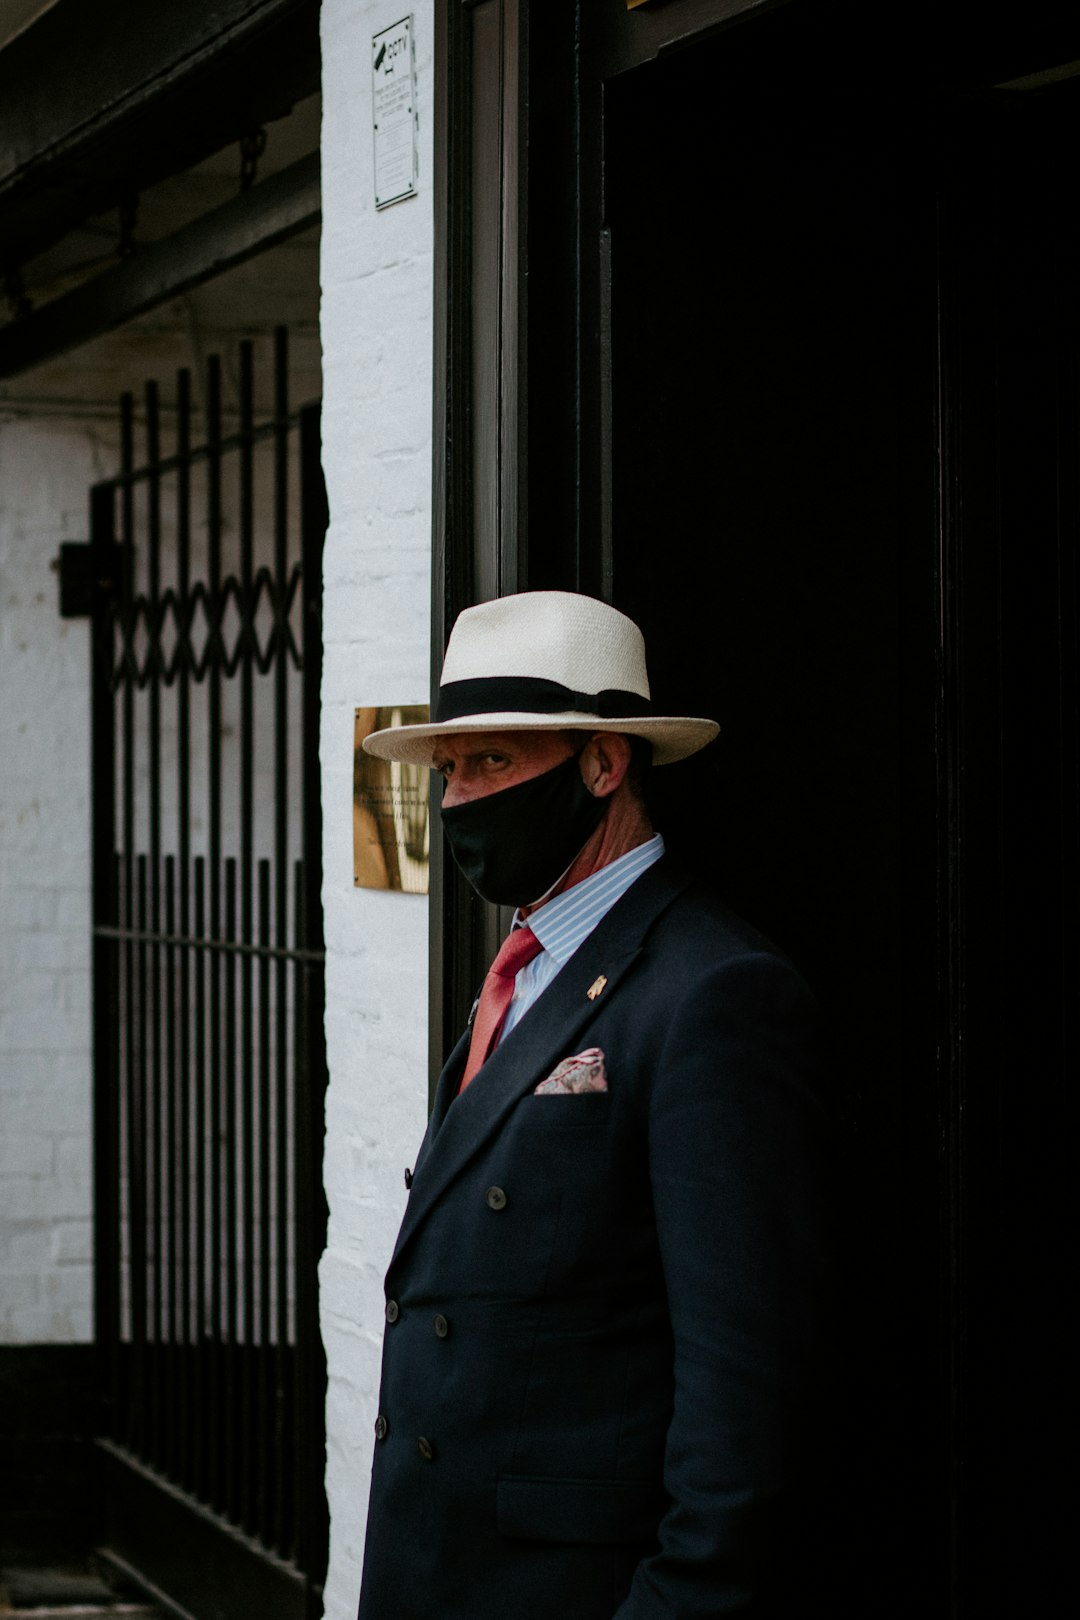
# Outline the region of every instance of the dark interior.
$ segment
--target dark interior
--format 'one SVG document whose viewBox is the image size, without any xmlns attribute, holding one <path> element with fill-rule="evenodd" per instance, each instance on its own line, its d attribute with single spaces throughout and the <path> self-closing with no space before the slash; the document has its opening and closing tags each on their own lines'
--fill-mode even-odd
<svg viewBox="0 0 1080 1620">
<path fill-rule="evenodd" d="M 627 8 L 613 3 L 551 8 L 529 31 L 522 131 L 523 209 L 503 243 L 520 256 L 525 338 L 498 406 L 517 431 L 504 472 L 515 521 L 446 550 L 446 602 L 498 577 L 502 588 L 571 588 L 610 598 L 644 625 L 658 704 L 722 721 L 720 741 L 693 760 L 655 773 L 655 815 L 674 849 L 793 957 L 818 995 L 826 1021 L 826 1079 L 838 1120 L 847 1324 L 836 1367 L 845 1392 L 831 1456 L 848 1476 L 827 1551 L 846 1567 L 852 1618 L 992 1620 L 1071 1614 L 1077 1603 L 1064 1494 L 1075 1346 L 1069 1243 L 1076 1117 L 1080 779 L 1077 655 L 1080 466 L 1080 219 L 1072 198 L 1080 125 L 1080 10 L 1057 0 L 1002 6 L 943 0 L 883 11 L 860 0 L 811 0 L 746 7 L 692 0 Z M 437 926 L 443 964 L 468 959 L 473 977 L 452 989 L 459 1020 L 492 949 L 455 894 Z M 469 424 L 453 364 L 448 371 L 447 489 Z M 491 226 L 500 167 L 472 169 L 468 205 Z M 497 76 L 495 42 L 474 34 L 470 70 L 486 95 Z M 451 203 L 459 262 L 466 242 L 490 271 L 490 243 Z M 473 390 L 486 435 L 471 468 L 488 488 L 494 401 Z"/>
<path fill-rule="evenodd" d="M 845 1224 L 850 1237 L 850 1453 L 856 1489 L 846 1541 L 857 1608 L 876 1615 L 950 1614 L 962 1579 L 965 1613 L 1059 1612 L 1046 1437 L 1055 1407 L 1054 1278 L 1047 1245 L 1065 1213 L 1036 1099 L 1058 1110 L 1076 1036 L 1062 1036 L 1065 1001 L 1029 955 L 1006 972 L 1016 933 L 1042 921 L 1075 964 L 1065 893 L 1076 888 L 1075 644 L 1077 503 L 1076 226 L 1053 171 L 1077 146 L 1073 84 L 1015 94 L 964 84 L 932 67 L 856 72 L 855 54 L 807 56 L 801 35 L 747 31 L 698 44 L 611 80 L 604 89 L 604 221 L 611 234 L 610 437 L 613 600 L 644 626 L 660 712 L 708 714 L 722 721 L 721 739 L 695 761 L 655 773 L 656 817 L 675 849 L 794 958 L 818 994 L 827 1019 L 830 1085 L 851 1141 Z M 1020 1526 L 1038 1555 L 1001 1577 L 985 1554 L 1004 1525 Z M 1044 1422 L 1037 1434 L 1002 1397 L 1016 1375 L 1035 1381 Z"/>
<path fill-rule="evenodd" d="M 924 1005 L 913 1020 L 904 968 L 904 933 L 932 916 L 934 868 L 924 807 L 933 800 L 933 710 L 904 758 L 905 709 L 918 702 L 918 665 L 933 659 L 925 513 L 932 510 L 932 257 L 916 180 L 924 140 L 888 98 L 810 90 L 776 68 L 765 81 L 750 77 L 743 55 L 717 44 L 629 74 L 608 88 L 606 213 L 611 235 L 613 599 L 644 627 L 659 711 L 713 715 L 723 724 L 719 741 L 695 761 L 655 772 L 656 817 L 671 844 L 741 912 L 793 956 L 825 1006 L 835 1100 L 874 1146 L 877 1176 L 852 1194 L 904 1212 L 899 1220 L 866 1210 L 877 1240 L 854 1261 L 881 1282 L 870 1383 L 887 1390 L 890 1434 L 874 1444 L 894 1457 L 886 1499 L 918 1459 L 931 1470 L 943 1434 L 932 1349 L 936 1309 L 936 1182 L 931 1146 L 933 1043 Z M 940 1501 L 909 1495 L 902 1533 L 917 1538 L 922 1565 L 938 1556 Z M 878 1529 L 897 1518 L 891 1499 L 875 1517 Z M 887 1612 L 910 1612 L 910 1586 Z"/>
</svg>

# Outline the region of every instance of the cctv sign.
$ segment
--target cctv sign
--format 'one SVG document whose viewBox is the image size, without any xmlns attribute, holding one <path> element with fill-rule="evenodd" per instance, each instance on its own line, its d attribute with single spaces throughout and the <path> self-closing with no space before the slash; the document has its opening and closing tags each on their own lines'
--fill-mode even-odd
<svg viewBox="0 0 1080 1620">
<path fill-rule="evenodd" d="M 412 15 L 372 36 L 372 51 L 375 205 L 378 210 L 417 194 L 418 163 L 417 144 L 418 127 L 413 29 Z"/>
</svg>

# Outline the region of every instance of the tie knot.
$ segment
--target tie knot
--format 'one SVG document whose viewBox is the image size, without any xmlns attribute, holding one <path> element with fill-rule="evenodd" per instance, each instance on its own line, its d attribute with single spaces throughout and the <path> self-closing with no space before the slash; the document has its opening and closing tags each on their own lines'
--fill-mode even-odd
<svg viewBox="0 0 1080 1620">
<path fill-rule="evenodd" d="M 526 926 L 512 930 L 503 943 L 493 962 L 489 972 L 498 976 L 513 979 L 524 966 L 540 953 L 543 947 L 531 929 Z"/>
</svg>

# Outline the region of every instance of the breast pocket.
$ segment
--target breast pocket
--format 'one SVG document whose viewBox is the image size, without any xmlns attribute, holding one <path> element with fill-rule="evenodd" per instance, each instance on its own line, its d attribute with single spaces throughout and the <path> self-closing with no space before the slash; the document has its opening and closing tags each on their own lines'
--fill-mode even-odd
<svg viewBox="0 0 1080 1620">
<path fill-rule="evenodd" d="M 529 1129 L 553 1129 L 576 1128 L 603 1129 L 607 1126 L 611 1111 L 612 1097 L 607 1091 L 573 1094 L 530 1094 L 523 1098 L 515 1113 L 515 1123 Z"/>
</svg>

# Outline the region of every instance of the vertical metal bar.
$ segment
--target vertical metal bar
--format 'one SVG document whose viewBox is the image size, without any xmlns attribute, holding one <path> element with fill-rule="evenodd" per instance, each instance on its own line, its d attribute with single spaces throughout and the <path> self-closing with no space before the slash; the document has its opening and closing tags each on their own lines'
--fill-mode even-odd
<svg viewBox="0 0 1080 1620">
<path fill-rule="evenodd" d="M 322 648 L 322 554 L 328 519 L 326 493 L 321 464 L 320 410 L 316 404 L 305 408 L 300 415 L 302 618 L 302 731 L 305 768 L 300 774 L 303 787 L 302 807 L 304 862 L 307 884 L 304 890 L 305 921 L 304 934 L 308 950 L 323 950 L 321 891 L 322 811 L 321 782 L 317 768 L 321 701 Z"/>
<path fill-rule="evenodd" d="M 132 1148 L 132 1238 L 134 1311 L 133 1330 L 134 1356 L 133 1421 L 132 1444 L 138 1454 L 144 1455 L 147 1442 L 147 1421 L 149 1309 L 148 1288 L 149 1283 L 147 1158 L 148 1152 L 147 1117 L 147 950 L 145 939 L 148 924 L 146 855 L 135 856 L 136 884 L 136 920 L 139 937 L 136 949 L 136 970 L 134 996 L 136 1006 L 135 1055 L 131 1138 Z"/>
<path fill-rule="evenodd" d="M 132 935 L 123 942 L 123 991 L 125 1007 L 125 1057 L 124 1094 L 126 1154 L 127 1292 L 129 1303 L 129 1383 L 124 1396 L 122 1438 L 133 1452 L 138 1450 L 140 1442 L 141 1389 L 144 1375 L 145 1297 L 145 1235 L 141 1152 L 142 1119 L 139 1099 L 136 950 Z M 121 857 L 125 925 L 133 931 L 137 920 L 134 857 L 126 848 Z"/>
<path fill-rule="evenodd" d="M 177 960 L 177 947 L 170 942 L 164 946 L 165 1044 L 165 1093 L 163 1115 L 166 1169 L 165 1186 L 166 1267 L 165 1310 L 165 1342 L 158 1352 L 164 1359 L 161 1382 L 167 1394 L 167 1404 L 163 1416 L 162 1464 L 166 1472 L 175 1477 L 181 1436 L 179 1426 L 178 1265 L 179 1243 L 177 1153 L 179 1147 L 177 1057 L 177 1002 L 175 992 Z M 166 939 L 171 942 L 176 936 L 176 858 L 171 854 L 164 859 L 164 923 Z"/>
<path fill-rule="evenodd" d="M 280 614 L 274 677 L 275 780 L 274 789 L 274 942 L 281 953 L 288 948 L 289 863 L 288 858 L 288 703 L 290 676 L 285 617 L 289 580 L 288 533 L 288 349 L 284 327 L 275 332 L 274 397 L 274 586 Z M 286 1385 L 287 1327 L 288 1141 L 287 1106 L 289 1082 L 288 1063 L 288 962 L 282 953 L 275 963 L 275 1057 L 277 1214 L 275 1226 L 278 1321 L 275 1354 L 275 1381 L 280 1405 Z M 285 1533 L 286 1426 L 279 1410 L 274 1420 L 277 1511 L 272 1542 L 284 1551 Z"/>
<path fill-rule="evenodd" d="M 224 994 L 224 1124 L 219 1172 L 224 1183 L 225 1257 L 225 1320 L 224 1324 L 225 1384 L 224 1392 L 225 1466 L 223 1509 L 229 1518 L 237 1519 L 238 1478 L 237 1435 L 237 1363 L 239 1322 L 238 1299 L 237 1074 L 236 1069 L 237 1028 L 236 986 L 236 951 L 227 948 L 223 954 Z M 237 864 L 234 856 L 225 860 L 225 944 L 232 947 L 237 941 Z"/>
<path fill-rule="evenodd" d="M 131 1379 L 129 1351 L 130 1292 L 126 1250 L 131 1237 L 128 1205 L 126 1104 L 129 1057 L 125 1042 L 126 1020 L 125 1006 L 130 989 L 124 985 L 122 943 L 115 939 L 110 952 L 111 993 L 100 1016 L 108 1016 L 111 1025 L 115 1140 L 113 1205 L 115 1213 L 115 1336 L 110 1362 L 109 1408 L 105 1416 L 104 1432 L 116 1440 L 123 1440 L 125 1407 Z M 127 902 L 124 886 L 123 856 L 114 850 L 112 869 L 114 922 L 121 922 Z M 117 781 L 113 774 L 114 804 Z"/>
<path fill-rule="evenodd" d="M 245 945 L 253 943 L 254 823 L 254 687 L 256 648 L 254 577 L 254 391 L 253 345 L 247 340 L 240 345 L 240 508 L 241 601 L 240 834 L 241 938 Z M 242 1313 L 245 1370 L 240 1397 L 240 1522 L 250 1529 L 255 1465 L 256 1386 L 250 1362 L 254 1333 L 254 1228 L 253 1035 L 253 962 L 246 949 L 240 956 L 242 1037 L 240 1138 L 242 1175 Z"/>
<path fill-rule="evenodd" d="M 291 1184 L 294 1215 L 293 1220 L 294 1243 L 292 1273 L 294 1362 L 291 1407 L 292 1494 L 291 1515 L 292 1526 L 291 1551 L 300 1568 L 307 1569 L 309 1511 L 307 1501 L 315 1436 L 308 1432 L 305 1419 L 310 1404 L 308 1342 L 307 1283 L 310 1189 L 308 1185 L 310 1082 L 309 1055 L 307 1049 L 307 965 L 301 953 L 296 959 L 294 975 L 293 1022 L 294 1077 L 293 1098 Z M 294 944 L 302 954 L 305 944 L 305 863 L 296 861 L 294 871 Z"/>
<path fill-rule="evenodd" d="M 164 1296 L 167 1199 L 165 1180 L 168 1157 L 163 1140 L 167 1129 L 163 1092 L 162 1009 L 161 894 L 161 688 L 159 623 L 161 518 L 159 461 L 160 457 L 158 389 L 152 380 L 145 385 L 147 464 L 148 643 L 147 650 L 147 683 L 149 707 L 149 760 L 148 765 L 150 873 L 150 926 L 155 939 L 150 948 L 151 979 L 150 986 L 151 1054 L 149 1127 L 151 1138 L 153 1288 L 154 1398 L 148 1404 L 150 1457 L 159 1464 L 163 1458 L 165 1416 L 162 1399 L 164 1364 L 166 1360 Z"/>
<path fill-rule="evenodd" d="M 295 1407 L 298 1488 L 296 1541 L 298 1560 L 316 1591 L 324 1573 L 328 1532 L 324 1486 L 326 1373 L 318 1322 L 317 1262 L 325 1241 L 327 1214 L 321 1174 L 326 1066 L 322 1011 L 324 993 L 322 961 L 311 955 L 299 963 L 297 990 L 297 1080 L 295 1096 L 296 1300 L 297 1389 Z M 311 765 L 302 772 L 304 860 L 297 874 L 297 939 L 309 953 L 321 952 L 323 944 L 321 897 L 321 788 L 317 769 L 322 658 L 321 609 L 321 570 L 327 511 L 320 457 L 319 413 L 315 406 L 301 414 L 301 532 L 303 624 L 303 759 Z"/>
<path fill-rule="evenodd" d="M 124 901 L 123 921 L 130 934 L 123 946 L 125 1001 L 127 1137 L 128 1292 L 131 1306 L 131 1374 L 122 1430 L 131 1449 L 140 1452 L 143 1438 L 143 1397 L 146 1367 L 146 1252 L 144 1160 L 144 1114 L 140 1083 L 141 1045 L 138 1038 L 139 995 L 136 977 L 137 953 L 131 933 L 137 918 L 135 890 L 135 818 L 136 772 L 134 714 L 136 684 L 134 670 L 135 537 L 134 532 L 134 399 L 126 392 L 120 402 L 121 452 L 121 553 L 120 564 L 122 668 L 122 802 Z"/>
<path fill-rule="evenodd" d="M 190 372 L 184 368 L 177 373 L 176 479 L 177 577 L 177 816 L 179 888 L 179 927 L 182 938 L 190 938 L 191 918 L 191 804 L 190 781 L 191 731 L 190 692 L 191 666 L 190 611 Z M 180 1310 L 179 1331 L 181 1375 L 177 1415 L 180 1443 L 177 1461 L 179 1478 L 190 1487 L 192 1483 L 193 1416 L 192 1283 L 192 1175 L 191 948 L 185 945 L 180 951 L 178 998 L 180 1013 L 180 1115 L 179 1198 L 177 1216 L 180 1229 Z"/>
<path fill-rule="evenodd" d="M 274 1206 L 274 1243 L 275 1342 L 274 1357 L 275 1415 L 274 1493 L 275 1501 L 273 1546 L 285 1558 L 290 1550 L 290 1430 L 289 1416 L 292 1386 L 288 1308 L 291 1289 L 289 1259 L 290 1208 L 289 1199 L 290 1159 L 289 1098 L 291 1075 L 288 1067 L 287 984 L 285 977 L 289 964 L 284 956 L 278 958 L 275 1009 L 276 1037 L 275 1043 Z M 282 889 L 289 889 L 287 876 L 280 884 L 274 900 L 280 909 Z M 277 944 L 284 950 L 287 940 L 278 934 Z"/>
<path fill-rule="evenodd" d="M 322 1582 L 327 1536 L 325 1496 L 321 1481 L 325 1470 L 325 1419 L 326 1376 L 318 1323 L 317 1257 L 325 1230 L 325 1203 L 318 1167 L 322 1155 L 325 1060 L 322 1032 L 322 962 L 311 951 L 307 933 L 308 915 L 304 902 L 310 891 L 311 878 L 302 862 L 296 864 L 297 966 L 295 1000 L 295 1075 L 293 1188 L 295 1205 L 295 1258 L 294 1265 L 296 1370 L 294 1402 L 295 1506 L 295 1560 L 316 1587 Z"/>
<path fill-rule="evenodd" d="M 274 1421 L 270 1390 L 271 1340 L 271 1266 L 270 1262 L 271 1198 L 271 970 L 269 950 L 271 939 L 271 863 L 263 858 L 258 866 L 258 938 L 262 951 L 258 966 L 259 986 L 258 1193 L 259 1264 L 258 1283 L 259 1320 L 257 1338 L 258 1402 L 255 1521 L 258 1535 L 268 1546 L 272 1540 L 272 1515 L 269 1508 L 269 1477 L 272 1466 L 271 1443 Z"/>
<path fill-rule="evenodd" d="M 208 645 L 208 818 L 210 939 L 220 941 L 222 918 L 222 719 L 223 641 L 221 465 L 221 358 L 214 354 L 208 358 L 206 395 L 209 640 Z M 220 1137 L 222 1109 L 221 1016 L 221 962 L 219 953 L 212 948 L 206 957 L 209 986 L 210 1117 L 211 1152 L 209 1174 L 210 1210 L 210 1345 L 207 1497 L 217 1507 L 224 1501 L 224 1420 L 222 1383 L 224 1328 L 222 1305 L 222 1181 L 220 1171 Z"/>
<path fill-rule="evenodd" d="M 193 1408 L 194 1413 L 192 1475 L 194 1492 L 204 1498 L 209 1494 L 208 1470 L 207 1399 L 211 1381 L 207 1364 L 207 1130 L 214 1117 L 207 1105 L 206 1006 L 207 951 L 196 944 L 193 954 L 194 978 L 194 1162 L 194 1287 Z M 194 938 L 203 942 L 206 931 L 205 892 L 205 857 L 197 856 L 194 862 Z"/>
<path fill-rule="evenodd" d="M 288 801 L 288 706 L 289 672 L 285 616 L 289 580 L 288 549 L 288 355 L 286 330 L 280 326 L 275 333 L 274 403 L 274 597 L 278 605 L 276 655 L 274 668 L 275 716 L 275 813 L 274 838 L 277 906 L 275 920 L 278 946 L 283 949 L 286 944 Z"/>
<path fill-rule="evenodd" d="M 610 229 L 604 226 L 599 236 L 599 296 L 600 318 L 599 366 L 599 509 L 600 513 L 599 554 L 599 594 L 604 601 L 612 602 L 614 593 L 613 482 L 612 437 L 613 416 L 612 337 L 612 246 Z M 581 570 L 581 560 L 579 551 L 579 575 Z"/>
<path fill-rule="evenodd" d="M 114 1431 L 122 1385 L 120 1298 L 120 1056 L 116 1022 L 118 999 L 118 947 L 115 940 L 95 934 L 93 948 L 94 1147 L 94 1251 L 95 1255 L 94 1332 L 102 1384 L 110 1393 L 109 1433 Z M 113 682 L 116 634 L 113 601 L 115 588 L 115 484 L 96 485 L 90 498 L 90 530 L 95 589 L 91 642 L 92 852 L 93 922 L 95 929 L 118 924 L 118 865 L 116 857 L 115 700 Z"/>
</svg>

